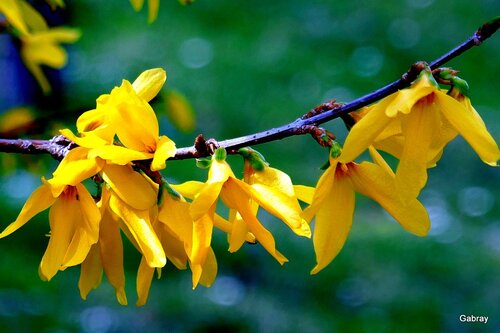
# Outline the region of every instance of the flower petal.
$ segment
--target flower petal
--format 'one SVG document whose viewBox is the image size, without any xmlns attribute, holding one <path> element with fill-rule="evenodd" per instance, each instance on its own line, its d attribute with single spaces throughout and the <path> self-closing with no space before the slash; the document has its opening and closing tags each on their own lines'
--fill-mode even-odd
<svg viewBox="0 0 500 333">
<path fill-rule="evenodd" d="M 493 138 L 486 128 L 483 121 L 482 121 L 477 113 L 469 112 L 467 110 L 464 106 L 454 99 L 446 95 L 437 94 L 441 107 L 441 111 L 454 128 L 456 129 L 476 152 L 483 162 L 492 166 L 497 166 L 500 158 L 500 151 L 498 146 Z"/>
<path fill-rule="evenodd" d="M 385 112 L 387 116 L 392 118 L 397 116 L 396 115 L 400 112 L 404 114 L 409 114 L 416 103 L 423 98 L 429 95 L 438 90 L 429 80 L 428 75 L 422 75 L 415 81 L 414 81 L 411 87 L 400 90 L 394 94 L 394 99 L 392 103 L 388 105 Z"/>
<path fill-rule="evenodd" d="M 157 191 L 148 180 L 145 179 L 144 176 L 134 171 L 130 165 L 119 166 L 119 165 L 107 164 L 103 169 L 103 178 L 105 181 L 111 188 L 125 203 L 134 208 L 140 210 L 145 210 L 150 208 L 156 204 L 157 200 Z"/>
<path fill-rule="evenodd" d="M 52 185 L 69 185 L 74 186 L 91 177 L 98 173 L 103 167 L 105 163 L 102 159 L 96 158 L 86 158 L 89 151 L 89 148 L 77 147 L 69 151 L 69 152 L 63 159 L 53 174 L 53 178 L 48 180 L 48 183 Z"/>
<path fill-rule="evenodd" d="M 14 232 L 25 224 L 33 217 L 42 211 L 50 207 L 56 200 L 52 195 L 50 186 L 47 184 L 43 184 L 34 191 L 30 196 L 24 205 L 16 220 L 6 227 L 4 231 L 0 235 L 0 239 L 7 236 Z"/>
<path fill-rule="evenodd" d="M 110 211 L 107 208 L 102 210 L 104 210 L 100 224 L 99 244 L 100 250 L 100 254 L 104 271 L 109 282 L 115 289 L 117 300 L 122 305 L 127 305 L 127 298 L 125 292 L 125 278 L 123 264 L 123 246 L 118 222 L 113 218 Z"/>
<path fill-rule="evenodd" d="M 211 286 L 215 280 L 217 273 L 218 268 L 216 258 L 214 252 L 210 247 L 205 261 L 205 262 L 202 269 L 202 275 L 201 275 L 199 283 L 207 288 Z"/>
<path fill-rule="evenodd" d="M 386 115 L 385 110 L 395 100 L 395 95 L 391 95 L 372 106 L 370 111 L 358 122 L 352 127 L 345 141 L 341 154 L 338 159 L 343 163 L 348 163 L 353 161 L 371 145 L 372 145 L 376 138 L 388 125 L 392 119 Z"/>
<path fill-rule="evenodd" d="M 17 29 L 23 34 L 28 35 L 28 30 L 26 24 L 23 19 L 22 15 L 21 10 L 18 5 L 18 2 L 14 0 L 4 0 L 0 2 L 0 11 L 6 18 L 9 23 Z"/>
<path fill-rule="evenodd" d="M 315 188 L 310 186 L 300 185 L 294 185 L 294 192 L 295 192 L 298 199 L 299 200 L 308 204 L 312 202 L 314 194 Z"/>
<path fill-rule="evenodd" d="M 236 209 L 241 215 L 248 227 L 249 231 L 253 233 L 260 244 L 282 265 L 288 261 L 280 252 L 276 250 L 274 238 L 272 234 L 260 223 L 252 211 L 252 208 L 248 199 L 248 195 L 233 181 L 228 181 L 225 186 L 223 199 L 229 208 Z"/>
<path fill-rule="evenodd" d="M 133 88 L 139 97 L 143 99 L 148 102 L 154 98 L 159 92 L 163 86 L 167 78 L 167 75 L 164 69 L 160 68 L 154 68 L 142 72 L 132 84 Z"/>
<path fill-rule="evenodd" d="M 102 274 L 103 270 L 100 255 L 99 246 L 95 243 L 91 248 L 86 258 L 82 263 L 80 276 L 78 284 L 80 291 L 81 298 L 86 301 L 88 293 L 93 289 L 97 289 L 101 282 L 102 278 Z"/>
<path fill-rule="evenodd" d="M 141 260 L 137 274 L 136 283 L 137 289 L 138 299 L 135 306 L 143 306 L 147 301 L 151 284 L 155 269 L 149 266 L 147 260 L 143 257 Z"/>
<path fill-rule="evenodd" d="M 296 198 L 289 197 L 274 188 L 257 184 L 253 184 L 250 188 L 251 197 L 263 208 L 270 213 L 279 218 L 288 225 L 293 232 L 300 236 L 310 237 L 311 233 L 310 228 L 307 222 L 301 218 L 302 211 Z M 238 182 L 239 185 L 243 185 L 246 183 Z"/>
<path fill-rule="evenodd" d="M 108 161 L 114 164 L 123 165 L 127 164 L 133 161 L 151 159 L 154 155 L 150 153 L 139 151 L 120 146 L 112 145 L 99 146 L 101 147 L 94 148 L 89 151 L 88 157 L 91 158 L 99 157 Z"/>
<path fill-rule="evenodd" d="M 165 162 L 168 158 L 175 156 L 176 151 L 176 147 L 174 142 L 166 136 L 160 136 L 156 146 L 156 148 L 151 166 L 151 171 L 155 171 L 164 169 L 166 165 Z"/>
<path fill-rule="evenodd" d="M 149 211 L 145 210 L 137 210 L 127 205 L 114 195 L 111 195 L 109 202 L 110 207 L 114 213 L 120 217 L 127 226 L 129 231 L 146 259 L 150 267 L 163 267 L 166 263 L 166 257 L 159 240 L 152 228 L 149 218 Z"/>
<path fill-rule="evenodd" d="M 402 124 L 403 135 L 405 136 L 405 143 L 401 157 L 395 174 L 396 184 L 396 189 L 404 202 L 418 197 L 421 190 L 425 185 L 427 180 L 427 156 L 431 143 L 436 135 L 439 131 L 439 116 L 435 103 L 429 102 L 423 100 L 416 104 L 411 113 L 404 117 Z"/>
<path fill-rule="evenodd" d="M 52 206 L 49 213 L 50 227 L 51 232 L 48 245 L 41 261 L 39 268 L 39 274 L 42 280 L 49 281 L 57 272 L 61 268 L 67 251 L 72 239 L 75 229 L 75 220 L 79 217 L 80 213 L 74 200 L 62 200 L 60 197 Z"/>
<path fill-rule="evenodd" d="M 193 220 L 197 220 L 207 213 L 211 207 L 215 206 L 216 202 L 221 190 L 224 183 L 222 182 L 217 182 L 215 183 L 206 183 L 197 197 L 192 201 L 190 209 L 190 214 Z"/>
<path fill-rule="evenodd" d="M 349 176 L 356 191 L 378 202 L 389 214 L 394 217 L 399 224 L 408 231 L 419 236 L 426 236 L 430 228 L 430 222 L 429 217 L 425 209 L 419 201 L 414 198 L 407 202 L 403 202 L 399 194 L 396 190 L 394 179 L 380 167 L 372 163 L 364 162 L 360 164 L 352 166 L 349 170 Z"/>
<path fill-rule="evenodd" d="M 303 212 L 302 215 L 305 220 L 309 222 L 320 208 L 329 195 L 335 179 L 335 174 L 338 162 L 338 159 L 330 159 L 330 165 L 327 170 L 323 173 L 318 181 L 313 196 L 311 205 L 306 208 Z"/>
<path fill-rule="evenodd" d="M 180 184 L 170 184 L 170 185 L 173 189 L 177 191 L 184 197 L 193 200 L 201 191 L 205 185 L 203 182 L 195 181 L 187 181 L 187 182 Z"/>
<path fill-rule="evenodd" d="M 343 247 L 352 226 L 352 220 L 354 212 L 355 198 L 354 192 L 348 178 L 342 175 L 337 177 L 337 174 L 332 188 L 317 212 L 316 217 L 313 236 L 313 243 L 317 262 L 316 266 L 312 269 L 311 274 L 316 274 L 330 263 L 336 257 Z"/>
<path fill-rule="evenodd" d="M 239 213 L 233 209 L 231 209 L 230 213 L 232 225 L 231 231 L 228 235 L 229 245 L 229 252 L 233 253 L 240 249 L 245 242 L 245 238 L 248 232 L 247 226 L 243 219 Z"/>
</svg>

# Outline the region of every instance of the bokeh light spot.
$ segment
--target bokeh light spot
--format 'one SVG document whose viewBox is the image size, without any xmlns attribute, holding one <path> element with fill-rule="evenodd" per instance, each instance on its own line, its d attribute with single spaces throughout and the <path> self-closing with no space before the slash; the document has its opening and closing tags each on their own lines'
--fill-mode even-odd
<svg viewBox="0 0 500 333">
<path fill-rule="evenodd" d="M 205 39 L 201 38 L 192 38 L 184 41 L 179 48 L 178 55 L 182 64 L 189 68 L 198 69 L 206 66 L 212 61 L 213 57 L 213 48 L 212 43 Z"/>
</svg>

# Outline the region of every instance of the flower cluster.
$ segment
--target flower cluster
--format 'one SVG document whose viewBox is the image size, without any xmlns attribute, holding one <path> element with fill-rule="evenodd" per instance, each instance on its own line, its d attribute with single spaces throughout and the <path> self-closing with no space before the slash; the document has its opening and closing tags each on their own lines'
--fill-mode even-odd
<svg viewBox="0 0 500 333">
<path fill-rule="evenodd" d="M 455 87 L 446 92 L 440 89 L 429 71 L 424 70 L 411 86 L 351 115 L 356 122 L 350 131 L 343 148 L 335 141 L 331 142 L 328 166 L 315 187 L 294 185 L 287 174 L 270 166 L 259 153 L 250 148 L 242 148 L 237 152 L 244 160 L 243 178 L 237 178 L 226 160 L 227 154 L 224 148 L 214 149 L 211 158 L 197 161 L 209 171 L 206 182 L 190 181 L 179 184 L 168 183 L 159 172 L 166 168 L 166 161 L 176 154 L 175 143 L 166 136 L 160 135 L 157 118 L 149 102 L 158 94 L 166 80 L 166 72 L 160 68 L 144 71 L 132 84 L 126 80 L 118 87 L 97 99 L 96 108 L 81 114 L 76 123 L 77 135 L 67 128 L 60 133 L 77 145 L 66 155 L 50 178 L 34 191 L 23 207 L 17 219 L 0 234 L 0 238 L 11 234 L 40 212 L 50 207 L 50 238 L 39 268 L 41 279 L 50 280 L 58 271 L 81 264 L 79 286 L 82 299 L 100 284 L 103 272 L 115 290 L 118 302 L 126 305 L 122 233 L 143 256 L 138 268 L 136 286 L 139 306 L 146 302 L 155 269 L 159 273 L 168 260 L 179 269 L 191 268 L 193 289 L 198 285 L 211 286 L 217 274 L 217 261 L 211 245 L 214 228 L 226 233 L 230 252 L 238 251 L 245 242 L 258 243 L 281 265 L 289 260 L 277 250 L 274 236 L 258 219 L 259 207 L 275 216 L 298 236 L 312 237 L 317 262 L 311 273 L 315 274 L 328 265 L 342 249 L 352 225 L 356 191 L 375 200 L 406 230 L 418 236 L 426 236 L 430 227 L 429 216 L 417 198 L 427 179 L 427 168 L 435 166 L 442 154 L 444 146 L 460 133 L 486 163 L 496 165 L 500 157 L 500 150 L 466 96 Z M 377 150 L 393 154 L 399 161 L 395 173 Z M 90 177 L 98 186 L 98 191 L 93 196 L 82 182 Z M 220 202 L 230 210 L 226 218 L 218 214 L 216 205 Z M 365 150 L 369 151 L 372 161 L 354 162 Z M 299 200 L 309 204 L 303 211 Z M 312 233 L 310 222 L 315 220 Z"/>
<path fill-rule="evenodd" d="M 0 3 L 0 13 L 5 16 L 11 34 L 20 40 L 20 55 L 25 65 L 35 78 L 45 94 L 51 93 L 51 87 L 43 71 L 42 66 L 47 66 L 58 69 L 64 67 L 67 62 L 67 56 L 66 51 L 59 45 L 62 43 L 75 43 L 80 37 L 80 32 L 76 29 L 64 27 L 49 27 L 43 16 L 26 1 L 22 0 L 2 0 Z M 51 0 L 47 1 L 53 8 L 57 6 L 62 7 L 64 4 L 62 0 Z"/>
</svg>

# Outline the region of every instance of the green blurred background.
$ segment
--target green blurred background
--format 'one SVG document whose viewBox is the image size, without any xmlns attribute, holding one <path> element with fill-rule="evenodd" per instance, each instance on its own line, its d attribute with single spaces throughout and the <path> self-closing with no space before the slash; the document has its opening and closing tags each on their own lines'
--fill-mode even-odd
<svg viewBox="0 0 500 333">
<path fill-rule="evenodd" d="M 426 332 L 500 332 L 500 172 L 482 163 L 472 150 L 460 137 L 448 146 L 437 168 L 429 170 L 429 182 L 421 197 L 430 214 L 433 225 L 428 238 L 419 238 L 404 231 L 376 204 L 360 196 L 350 237 L 338 258 L 317 276 L 308 275 L 315 262 L 311 242 L 296 237 L 276 219 L 263 213 L 260 218 L 276 236 L 277 246 L 291 261 L 281 268 L 261 247 L 246 245 L 236 254 L 228 254 L 225 236 L 216 231 L 213 243 L 219 263 L 218 279 L 210 289 L 200 287 L 191 291 L 190 273 L 167 264 L 160 280 L 154 280 L 147 306 L 135 308 L 135 274 L 140 258 L 128 243 L 126 253 L 128 307 L 119 306 L 107 280 L 83 302 L 76 287 L 80 268 L 69 268 L 47 283 L 38 279 L 37 268 L 47 242 L 48 222 L 46 213 L 41 214 L 16 233 L 0 241 L 0 332 Z M 50 138 L 61 127 L 72 126 L 78 114 L 95 106 L 95 99 L 126 78 L 131 81 L 146 68 L 163 67 L 169 72 L 166 88 L 183 92 L 197 111 L 197 129 L 191 133 L 178 133 L 166 118 L 164 100 L 159 97 L 153 105 L 158 114 L 162 130 L 181 146 L 190 146 L 198 133 L 223 140 L 285 124 L 332 97 L 344 103 L 398 78 L 416 60 L 432 60 L 469 37 L 481 23 L 500 13 L 499 0 L 320 1 L 288 0 L 262 1 L 198 0 L 187 8 L 172 0 L 162 0 L 157 22 L 147 25 L 147 8 L 136 14 L 127 1 L 67 0 L 67 10 L 53 13 L 41 2 L 34 2 L 52 23 L 78 27 L 84 32 L 80 41 L 67 47 L 70 62 L 62 71 L 47 70 L 56 91 L 52 97 L 43 97 L 22 64 L 11 38 L 0 34 L 0 113 L 20 105 L 31 107 L 40 118 L 38 129 L 24 136 Z M 495 37 L 448 64 L 461 72 L 471 87 L 471 98 L 495 139 L 500 140 L 499 106 L 500 36 Z M 16 156 L 4 154 L 1 158 L 0 192 L 1 228 L 13 221 L 41 176 L 49 177 L 57 163 L 46 156 Z M 297 184 L 315 185 L 327 153 L 308 137 L 296 137 L 256 147 L 272 165 L 288 173 Z M 165 175 L 174 182 L 206 178 L 206 171 L 195 168 L 194 161 L 169 162 Z M 488 315 L 488 324 L 460 323 L 459 314 Z M 346 133 L 340 121 L 324 126 L 342 139 Z M 229 157 L 237 175 L 241 175 L 241 160 Z"/>
</svg>

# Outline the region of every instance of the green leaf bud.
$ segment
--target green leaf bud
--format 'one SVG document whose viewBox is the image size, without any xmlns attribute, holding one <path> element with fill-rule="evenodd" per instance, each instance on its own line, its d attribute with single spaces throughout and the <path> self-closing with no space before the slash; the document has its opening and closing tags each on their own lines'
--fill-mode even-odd
<svg viewBox="0 0 500 333">
<path fill-rule="evenodd" d="M 219 161 L 223 161 L 225 160 L 227 156 L 227 152 L 226 152 L 225 148 L 220 147 L 215 150 L 214 156 L 215 160 Z"/>
<path fill-rule="evenodd" d="M 330 149 L 330 155 L 332 158 L 336 158 L 341 155 L 342 147 L 337 141 L 332 141 L 332 145 Z"/>
<path fill-rule="evenodd" d="M 212 160 L 209 158 L 199 158 L 197 159 L 196 160 L 196 165 L 198 168 L 205 169 L 209 168 L 211 166 Z"/>
</svg>

